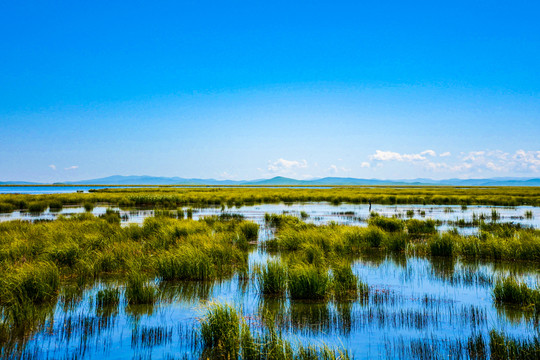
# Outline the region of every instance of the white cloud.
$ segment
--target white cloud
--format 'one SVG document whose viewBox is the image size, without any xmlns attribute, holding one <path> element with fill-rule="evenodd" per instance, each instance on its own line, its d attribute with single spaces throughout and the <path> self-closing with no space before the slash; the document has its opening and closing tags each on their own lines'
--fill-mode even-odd
<svg viewBox="0 0 540 360">
<path fill-rule="evenodd" d="M 425 155 L 434 156 L 432 157 L 436 156 L 436 152 L 432 150 L 428 150 L 430 149 L 423 151 L 419 154 L 421 155 Z"/>
<path fill-rule="evenodd" d="M 66 170 L 73 170 L 78 169 L 79 166 L 75 165 L 71 166 L 63 169 Z"/>
<path fill-rule="evenodd" d="M 376 150 L 375 154 L 371 155 L 368 159 L 378 161 L 398 161 L 403 162 L 422 161 L 427 159 L 425 155 L 434 156 L 437 154 L 432 150 L 425 150 L 420 153 L 416 154 L 401 154 L 396 152 Z"/>
<path fill-rule="evenodd" d="M 516 163 L 517 168 L 524 170 L 529 170 L 535 172 L 540 171 L 540 151 L 529 151 L 519 150 L 512 156 L 512 160 Z"/>
<path fill-rule="evenodd" d="M 47 166 L 49 167 L 53 170 L 56 170 L 56 165 L 52 164 Z"/>
<path fill-rule="evenodd" d="M 435 151 L 431 150 L 426 150 L 419 153 L 405 154 L 389 151 L 384 151 L 378 150 L 368 158 L 376 163 L 375 167 L 381 167 L 383 162 L 395 161 L 400 162 L 407 162 L 422 167 L 426 170 L 432 171 L 467 174 L 482 173 L 515 174 L 513 173 L 535 173 L 540 172 L 540 151 L 533 151 L 517 150 L 513 154 L 499 150 L 481 150 L 465 152 L 461 152 L 457 157 L 452 158 L 450 152 L 443 152 L 438 156 L 447 158 L 447 161 L 441 162 L 430 160 L 437 155 Z"/>
<path fill-rule="evenodd" d="M 362 162 L 361 164 L 361 168 L 370 168 L 371 166 L 372 165 L 368 162 Z"/>
<path fill-rule="evenodd" d="M 326 171 L 334 174 L 343 173 L 347 173 L 351 171 L 351 169 L 343 167 L 339 167 L 336 165 L 332 164 Z"/>
<path fill-rule="evenodd" d="M 307 168 L 308 166 L 306 160 L 297 161 L 293 160 L 286 160 L 281 158 L 275 161 L 269 161 L 268 165 L 267 170 L 272 173 L 291 173 L 294 169 Z"/>
</svg>

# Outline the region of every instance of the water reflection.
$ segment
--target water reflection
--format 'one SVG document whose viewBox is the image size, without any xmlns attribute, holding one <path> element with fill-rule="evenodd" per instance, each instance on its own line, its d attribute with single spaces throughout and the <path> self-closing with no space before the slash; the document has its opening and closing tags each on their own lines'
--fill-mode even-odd
<svg viewBox="0 0 540 360">
<path fill-rule="evenodd" d="M 85 286 L 70 282 L 63 283 L 58 298 L 47 304 L 37 307 L 27 326 L 0 332 L 2 358 L 78 358 L 115 357 L 197 358 L 202 356 L 197 324 L 203 308 L 210 300 L 226 301 L 240 309 L 254 328 L 263 331 L 265 324 L 277 325 L 289 338 L 308 343 L 316 341 L 345 346 L 356 359 L 386 356 L 393 358 L 414 358 L 436 354 L 440 357 L 446 357 L 454 352 L 467 356 L 467 347 L 471 338 L 478 335 L 486 337 L 492 328 L 501 329 L 518 337 L 527 338 L 534 335 L 538 326 L 538 315 L 533 311 L 495 305 L 492 298 L 493 279 L 511 273 L 533 285 L 538 279 L 538 265 L 514 262 L 493 262 L 380 255 L 365 255 L 353 261 L 353 272 L 369 285 L 369 295 L 365 298 L 343 300 L 331 298 L 321 301 L 292 301 L 288 298 L 260 297 L 253 274 L 254 265 L 268 260 L 271 256 L 260 249 L 254 249 L 249 256 L 250 272 L 226 277 L 216 281 L 196 282 L 161 282 L 157 279 L 160 300 L 152 305 L 128 305 L 124 296 L 125 283 L 123 279 L 98 279 Z M 108 306 L 98 304 L 96 298 L 99 291 L 106 288 L 120 288 L 119 303 Z M 430 354 L 423 342 L 433 346 Z"/>
</svg>

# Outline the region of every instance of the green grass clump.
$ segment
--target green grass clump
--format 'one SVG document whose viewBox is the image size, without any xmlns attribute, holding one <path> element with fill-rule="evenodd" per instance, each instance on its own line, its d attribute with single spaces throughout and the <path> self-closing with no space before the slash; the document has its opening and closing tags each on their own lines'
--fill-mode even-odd
<svg viewBox="0 0 540 360">
<path fill-rule="evenodd" d="M 287 270 L 284 264 L 280 260 L 276 260 L 267 262 L 264 266 L 260 267 L 257 272 L 257 278 L 258 286 L 262 294 L 267 295 L 284 296 L 286 291 L 287 285 Z"/>
<path fill-rule="evenodd" d="M 413 237 L 420 237 L 437 233 L 436 225 L 436 221 L 432 219 L 422 220 L 414 219 L 410 219 L 406 221 L 407 233 Z"/>
<path fill-rule="evenodd" d="M 231 305 L 217 303 L 213 303 L 208 307 L 205 315 L 200 321 L 200 330 L 205 349 L 212 349 L 215 355 L 228 359 L 237 359 L 240 348 L 240 317 L 237 311 Z"/>
<path fill-rule="evenodd" d="M 240 222 L 239 229 L 241 232 L 245 237 L 247 241 L 257 241 L 258 237 L 259 226 L 255 223 L 246 221 Z"/>
<path fill-rule="evenodd" d="M 206 280 L 215 279 L 217 275 L 217 270 L 213 263 L 211 258 L 200 249 L 194 246 L 184 246 L 179 249 L 165 254 L 161 256 L 157 259 L 157 274 L 164 280 Z"/>
<path fill-rule="evenodd" d="M 48 203 L 50 211 L 54 212 L 58 212 L 58 211 L 62 210 L 63 206 L 63 204 L 61 201 L 57 200 L 53 200 Z"/>
<path fill-rule="evenodd" d="M 19 267 L 10 269 L 6 271 L 0 280 L 0 303 L 13 304 L 24 304 L 26 303 L 39 304 L 54 298 L 58 293 L 60 277 L 58 268 L 52 262 L 40 262 L 36 263 L 26 263 Z"/>
<path fill-rule="evenodd" d="M 193 210 L 192 208 L 188 208 L 186 211 L 186 215 L 187 219 L 192 219 L 193 217 Z"/>
<path fill-rule="evenodd" d="M 350 264 L 346 262 L 341 262 L 333 266 L 332 271 L 333 275 L 332 279 L 332 283 L 334 288 L 334 293 L 336 297 L 344 297 L 352 295 L 357 295 L 358 291 L 358 287 L 359 281 L 357 276 L 353 273 L 352 268 Z"/>
<path fill-rule="evenodd" d="M 378 227 L 376 226 L 368 226 L 366 230 L 365 228 L 364 235 L 365 233 L 365 239 L 370 246 L 378 248 L 385 240 L 386 236 L 385 232 Z"/>
<path fill-rule="evenodd" d="M 388 232 L 398 232 L 403 231 L 404 227 L 404 223 L 402 220 L 395 218 L 389 218 L 381 216 L 372 216 L 368 221 L 369 225 L 376 226 Z"/>
<path fill-rule="evenodd" d="M 81 252 L 79 247 L 77 243 L 73 242 L 65 242 L 52 249 L 50 254 L 51 260 L 58 264 L 60 266 L 66 266 L 71 268 L 79 261 L 79 257 Z"/>
<path fill-rule="evenodd" d="M 157 289 L 146 281 L 148 280 L 142 275 L 137 273 L 132 273 L 129 277 L 127 282 L 125 294 L 127 301 L 129 305 L 148 304 L 152 304 L 156 301 L 157 297 Z"/>
<path fill-rule="evenodd" d="M 96 299 L 96 306 L 99 308 L 117 306 L 120 301 L 120 293 L 119 289 L 115 288 L 105 288 L 97 292 Z"/>
<path fill-rule="evenodd" d="M 106 208 L 106 213 L 102 215 L 100 215 L 100 218 L 104 219 L 106 221 L 111 224 L 120 224 L 121 220 L 120 212 L 109 208 L 107 210 Z"/>
<path fill-rule="evenodd" d="M 511 359 L 540 359 L 540 338 L 538 335 L 530 340 L 521 340 L 509 338 L 503 333 L 493 330 L 489 333 L 490 340 L 489 344 L 490 350 L 490 359 L 496 360 Z"/>
<path fill-rule="evenodd" d="M 527 219 L 532 219 L 534 218 L 533 211 L 531 210 L 527 210 L 526 212 L 525 210 L 524 217 Z"/>
<path fill-rule="evenodd" d="M 512 277 L 508 277 L 503 279 L 499 279 L 496 284 L 493 291 L 493 295 L 496 302 L 500 303 L 513 304 L 521 306 L 535 306 L 537 309 L 540 308 L 540 289 L 531 289 L 524 283 L 520 283 Z"/>
<path fill-rule="evenodd" d="M 335 360 L 339 359 L 346 360 L 350 358 L 346 351 L 339 349 L 334 349 L 327 346 L 305 346 L 301 344 L 293 345 L 283 338 L 282 334 L 271 321 L 267 321 L 265 326 L 258 333 L 254 333 L 244 318 L 230 305 L 218 303 L 213 303 L 208 306 L 205 314 L 200 320 L 200 332 L 204 348 L 202 357 L 207 358 L 259 360 L 307 360 L 316 359 Z"/>
<path fill-rule="evenodd" d="M 354 253 L 357 252 L 361 252 L 367 246 L 376 248 L 380 247 L 383 242 L 385 242 L 387 236 L 386 232 L 379 228 L 375 226 L 369 226 L 366 228 L 354 227 L 352 226 L 344 228 L 343 232 L 344 242 L 347 249 Z"/>
<path fill-rule="evenodd" d="M 454 239 L 451 234 L 445 233 L 441 235 L 436 235 L 431 237 L 428 243 L 431 255 L 434 256 L 450 257 L 454 255 L 455 247 L 455 243 Z"/>
<path fill-rule="evenodd" d="M 289 215 L 283 214 L 273 214 L 265 213 L 265 223 L 269 226 L 274 228 L 279 229 L 286 227 L 290 227 L 298 225 L 302 223 L 297 217 Z"/>
<path fill-rule="evenodd" d="M 184 219 L 185 215 L 184 210 L 182 208 L 178 208 L 177 211 L 177 218 L 181 220 L 182 219 Z"/>
<path fill-rule="evenodd" d="M 44 212 L 47 208 L 48 207 L 47 203 L 43 202 L 33 202 L 28 205 L 28 211 L 32 213 L 40 213 Z"/>
<path fill-rule="evenodd" d="M 94 204 L 90 202 L 85 202 L 83 205 L 84 208 L 86 212 L 91 212 L 93 209 L 94 208 Z"/>
<path fill-rule="evenodd" d="M 310 264 L 300 263 L 289 269 L 289 280 L 288 285 L 291 299 L 317 300 L 326 298 L 331 284 L 330 278 L 326 270 L 327 269 L 320 269 L 315 266 Z"/>
<path fill-rule="evenodd" d="M 0 203 L 0 213 L 10 213 L 16 209 L 16 208 L 13 204 L 9 203 Z"/>
</svg>

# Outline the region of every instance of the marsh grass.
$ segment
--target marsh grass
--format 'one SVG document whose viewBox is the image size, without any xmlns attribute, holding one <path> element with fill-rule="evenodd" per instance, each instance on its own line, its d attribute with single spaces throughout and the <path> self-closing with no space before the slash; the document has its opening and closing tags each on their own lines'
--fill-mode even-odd
<svg viewBox="0 0 540 360">
<path fill-rule="evenodd" d="M 353 273 L 350 263 L 345 261 L 341 261 L 332 267 L 332 283 L 335 297 L 338 298 L 355 297 L 358 295 L 359 287 L 359 280 L 357 276 Z"/>
<path fill-rule="evenodd" d="M 432 236 L 429 241 L 429 247 L 431 255 L 434 256 L 452 257 L 454 254 L 455 242 L 450 234 L 444 233 L 446 234 Z"/>
<path fill-rule="evenodd" d="M 40 213 L 44 212 L 47 208 L 48 206 L 46 202 L 33 202 L 28 205 L 28 211 L 31 213 Z"/>
<path fill-rule="evenodd" d="M 429 236 L 438 232 L 436 227 L 437 223 L 434 219 L 420 220 L 414 219 L 410 219 L 406 221 L 406 225 L 407 233 L 412 237 L 417 238 Z"/>
<path fill-rule="evenodd" d="M 91 212 L 93 210 L 94 206 L 94 204 L 90 202 L 85 202 L 84 201 L 83 206 L 86 212 Z"/>
<path fill-rule="evenodd" d="M 296 300 L 319 300 L 324 299 L 329 295 L 328 291 L 331 285 L 331 280 L 326 269 L 319 268 L 312 264 L 298 263 L 289 269 L 289 277 L 288 286 L 291 299 Z"/>
<path fill-rule="evenodd" d="M 206 313 L 200 321 L 200 330 L 205 349 L 212 349 L 220 355 L 233 359 L 238 358 L 240 347 L 240 317 L 237 311 L 231 306 L 227 304 L 213 303 L 208 306 Z"/>
<path fill-rule="evenodd" d="M 156 287 L 149 283 L 146 277 L 140 274 L 134 272 L 129 275 L 126 286 L 125 294 L 127 301 L 128 305 L 149 304 L 153 304 L 157 300 L 158 294 Z"/>
<path fill-rule="evenodd" d="M 36 263 L 26 263 L 19 267 L 6 271 L 0 280 L 0 303 L 12 305 L 15 304 L 39 304 L 57 297 L 58 292 L 60 277 L 58 268 L 52 262 L 38 262 Z"/>
<path fill-rule="evenodd" d="M 378 227 L 387 232 L 399 232 L 403 231 L 405 225 L 403 220 L 395 218 L 389 218 L 377 215 L 375 216 L 371 216 L 368 222 L 370 225 Z"/>
<path fill-rule="evenodd" d="M 49 208 L 51 212 L 57 212 L 61 211 L 63 207 L 63 203 L 59 200 L 51 200 L 48 204 Z"/>
<path fill-rule="evenodd" d="M 246 240 L 250 242 L 257 241 L 258 237 L 259 226 L 255 223 L 251 222 L 244 222 L 244 221 L 240 223 L 239 228 L 240 232 L 245 236 Z"/>
<path fill-rule="evenodd" d="M 496 302 L 500 303 L 513 304 L 526 307 L 531 305 L 540 311 L 540 289 L 531 289 L 524 283 L 519 283 L 514 277 L 506 277 L 506 278 L 498 280 L 493 290 L 493 295 Z"/>
<path fill-rule="evenodd" d="M 184 246 L 177 250 L 169 252 L 161 256 L 157 260 L 157 274 L 164 280 L 208 280 L 216 278 L 217 274 L 217 270 L 212 261 L 212 259 L 199 248 L 192 246 Z"/>
<path fill-rule="evenodd" d="M 493 330 L 489 333 L 490 343 L 490 358 L 494 360 L 511 359 L 540 359 L 540 338 L 537 336 L 530 340 L 520 340 L 509 337 L 503 333 Z"/>
<path fill-rule="evenodd" d="M 270 261 L 257 269 L 256 274 L 257 282 L 259 290 L 263 295 L 284 296 L 287 288 L 287 267 L 279 260 L 273 260 L 275 261 Z"/>
<path fill-rule="evenodd" d="M 105 288 L 98 291 L 96 295 L 96 307 L 99 308 L 114 307 L 119 305 L 120 301 L 120 290 L 116 288 Z"/>
<path fill-rule="evenodd" d="M 263 316 L 271 321 L 262 320 L 266 325 L 264 330 L 257 333 L 253 332 L 245 318 L 234 308 L 227 304 L 211 303 L 207 308 L 203 317 L 199 320 L 201 337 L 204 345 L 203 357 L 210 358 L 236 359 L 240 358 L 245 359 L 313 360 L 317 359 L 334 360 L 341 359 L 346 360 L 350 358 L 346 351 L 339 349 L 335 349 L 325 345 L 319 346 L 305 346 L 301 344 L 293 344 L 285 339 L 272 320 L 273 315 L 267 314 Z"/>
</svg>

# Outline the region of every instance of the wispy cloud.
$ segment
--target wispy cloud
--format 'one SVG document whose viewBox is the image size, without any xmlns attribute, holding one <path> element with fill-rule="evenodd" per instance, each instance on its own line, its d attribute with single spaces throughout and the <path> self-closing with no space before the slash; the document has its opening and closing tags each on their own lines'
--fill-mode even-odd
<svg viewBox="0 0 540 360">
<path fill-rule="evenodd" d="M 267 170 L 271 173 L 291 174 L 297 169 L 307 168 L 308 166 L 307 161 L 305 160 L 298 161 L 294 160 L 287 160 L 281 158 L 275 161 L 269 161 L 267 168 Z"/>
<path fill-rule="evenodd" d="M 47 166 L 53 170 L 56 170 L 56 165 L 52 164 Z"/>
<path fill-rule="evenodd" d="M 332 164 L 326 171 L 332 174 L 347 173 L 351 171 L 351 169 L 342 166 L 338 166 L 334 164 Z"/>
<path fill-rule="evenodd" d="M 71 166 L 63 169 L 66 170 L 74 170 L 79 168 L 80 167 L 76 165 L 72 165 L 74 166 Z"/>
<path fill-rule="evenodd" d="M 373 161 L 396 161 L 405 162 L 422 161 L 427 159 L 426 155 L 431 157 L 436 156 L 435 151 L 431 150 L 426 150 L 419 153 L 407 154 L 401 154 L 396 152 L 388 151 L 376 150 L 375 154 L 371 155 L 369 158 Z"/>
<path fill-rule="evenodd" d="M 383 163 L 395 161 L 398 162 L 407 162 L 430 171 L 466 174 L 496 173 L 501 174 L 526 173 L 536 173 L 540 172 L 540 151 L 534 151 L 518 150 L 513 153 L 506 152 L 499 150 L 478 150 L 461 153 L 453 158 L 450 152 L 442 152 L 438 157 L 444 157 L 446 161 L 437 161 L 435 151 L 431 150 L 427 150 L 419 153 L 407 154 L 402 154 L 395 152 L 378 150 L 368 158 L 375 162 L 377 167 L 381 167 Z"/>
</svg>

